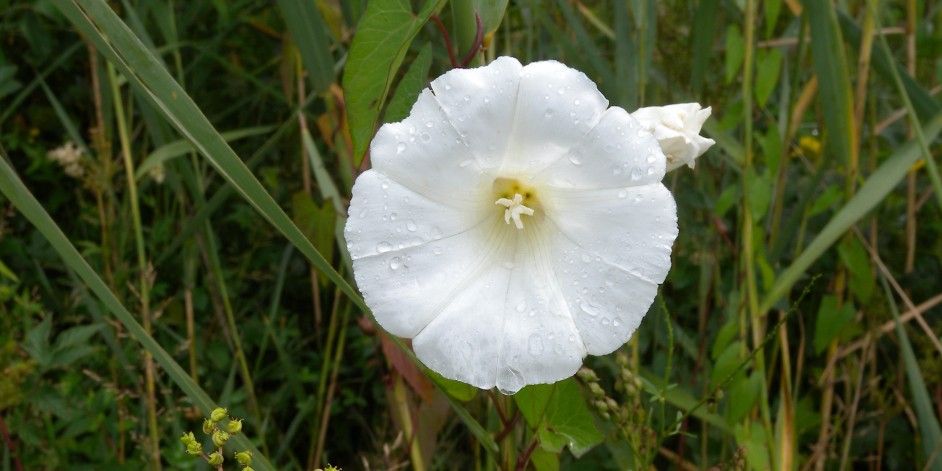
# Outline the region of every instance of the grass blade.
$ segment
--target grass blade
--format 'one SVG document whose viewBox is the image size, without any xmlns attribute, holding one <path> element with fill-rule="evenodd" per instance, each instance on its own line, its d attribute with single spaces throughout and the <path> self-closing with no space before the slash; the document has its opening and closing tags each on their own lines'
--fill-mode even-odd
<svg viewBox="0 0 942 471">
<path fill-rule="evenodd" d="M 108 288 L 104 282 L 73 245 L 19 178 L 16 172 L 9 163 L 5 150 L 0 147 L 0 190 L 28 221 L 35 226 L 62 258 L 68 267 L 73 270 L 128 331 L 152 356 L 158 362 L 168 375 L 206 416 L 218 406 L 200 386 L 193 381 L 186 372 L 144 329 Z M 252 465 L 258 469 L 274 470 L 274 468 L 243 434 L 232 436 L 232 441 L 241 449 L 247 449 L 257 456 Z"/>
<path fill-rule="evenodd" d="M 164 115 L 241 195 L 280 232 L 320 271 L 332 281 L 361 309 L 368 310 L 362 299 L 352 286 L 336 272 L 297 227 L 215 129 L 194 102 L 171 76 L 161 63 L 102 0 L 76 0 L 72 3 L 62 2 L 55 4 L 75 24 L 139 91 L 143 92 Z"/>
</svg>

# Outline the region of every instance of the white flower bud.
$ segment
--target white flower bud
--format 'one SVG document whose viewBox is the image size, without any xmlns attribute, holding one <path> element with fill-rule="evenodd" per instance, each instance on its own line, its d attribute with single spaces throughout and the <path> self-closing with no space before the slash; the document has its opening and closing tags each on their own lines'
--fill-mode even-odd
<svg viewBox="0 0 942 471">
<path fill-rule="evenodd" d="M 695 167 L 695 159 L 704 153 L 714 144 L 714 140 L 700 136 L 702 125 L 711 114 L 711 107 L 702 109 L 699 103 L 688 103 L 671 105 L 660 107 L 648 107 L 639 109 L 630 114 L 654 135 L 667 159 L 666 171 L 671 171 L 685 164 L 691 168 Z"/>
</svg>

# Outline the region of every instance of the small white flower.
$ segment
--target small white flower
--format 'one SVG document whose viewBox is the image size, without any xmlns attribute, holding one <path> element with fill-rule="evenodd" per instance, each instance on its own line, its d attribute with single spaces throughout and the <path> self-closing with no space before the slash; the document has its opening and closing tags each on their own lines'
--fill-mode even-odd
<svg viewBox="0 0 942 471">
<path fill-rule="evenodd" d="M 358 285 L 379 323 L 392 334 L 412 338 L 417 358 L 444 376 L 487 389 L 495 386 L 508 395 L 528 384 L 555 382 L 575 374 L 587 354 L 606 355 L 625 343 L 639 325 L 669 269 L 671 248 L 678 231 L 674 198 L 662 184 L 666 160 L 655 138 L 622 108 L 610 107 L 589 77 L 552 60 L 523 66 L 514 58 L 501 57 L 485 67 L 447 72 L 422 92 L 407 119 L 381 127 L 371 145 L 372 169 L 360 175 L 354 186 L 345 233 Z"/>
<path fill-rule="evenodd" d="M 713 145 L 716 141 L 699 135 L 702 125 L 711 113 L 711 106 L 704 109 L 697 103 L 688 103 L 670 105 L 662 107 L 649 107 L 638 109 L 630 115 L 636 119 L 648 130 L 654 134 L 667 158 L 667 171 L 671 171 L 685 164 L 691 168 L 695 167 L 695 159 L 701 155 Z"/>
<path fill-rule="evenodd" d="M 61 146 L 57 148 L 47 152 L 47 157 L 61 165 L 68 176 L 75 178 L 81 178 L 84 174 L 84 168 L 80 163 L 83 153 L 82 149 L 69 140 Z"/>
</svg>

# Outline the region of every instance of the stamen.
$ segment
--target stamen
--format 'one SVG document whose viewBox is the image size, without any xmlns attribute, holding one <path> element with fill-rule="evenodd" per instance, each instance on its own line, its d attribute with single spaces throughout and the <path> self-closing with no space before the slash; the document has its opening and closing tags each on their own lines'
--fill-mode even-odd
<svg viewBox="0 0 942 471">
<path fill-rule="evenodd" d="M 523 229 L 523 226 L 520 215 L 522 214 L 531 216 L 534 214 L 534 210 L 522 204 L 523 200 L 523 196 L 516 192 L 512 200 L 505 198 L 498 199 L 495 203 L 507 207 L 504 214 L 505 223 L 509 224 L 511 219 L 512 219 L 517 229 Z"/>
</svg>

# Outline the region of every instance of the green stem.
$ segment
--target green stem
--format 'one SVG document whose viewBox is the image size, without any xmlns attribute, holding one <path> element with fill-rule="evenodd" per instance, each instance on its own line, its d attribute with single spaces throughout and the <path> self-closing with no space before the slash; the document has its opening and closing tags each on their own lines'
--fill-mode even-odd
<svg viewBox="0 0 942 471">
<path fill-rule="evenodd" d="M 139 276 L 138 296 L 140 301 L 142 325 L 147 335 L 152 333 L 149 293 L 150 283 L 150 270 L 147 261 L 137 192 L 133 159 L 131 158 L 130 137 L 124 111 L 122 98 L 113 64 L 108 61 L 107 68 L 113 99 L 120 143 L 126 173 L 128 193 L 131 209 Z M 149 451 L 152 462 L 152 469 L 159 471 L 162 470 L 159 440 L 159 431 L 156 416 L 155 377 L 152 355 L 145 348 L 144 355 L 147 421 L 149 433 Z"/>
</svg>

